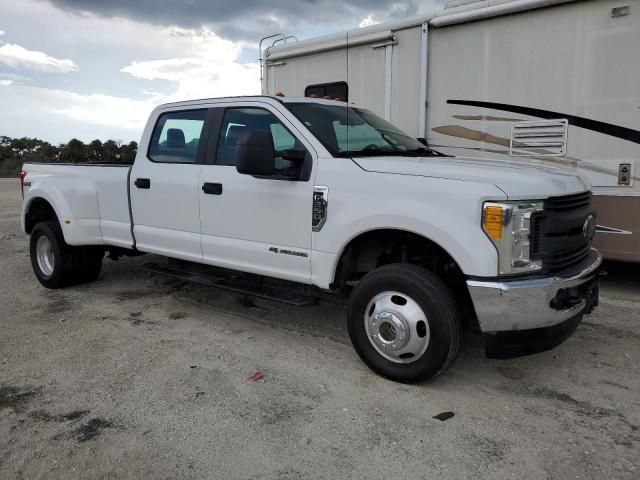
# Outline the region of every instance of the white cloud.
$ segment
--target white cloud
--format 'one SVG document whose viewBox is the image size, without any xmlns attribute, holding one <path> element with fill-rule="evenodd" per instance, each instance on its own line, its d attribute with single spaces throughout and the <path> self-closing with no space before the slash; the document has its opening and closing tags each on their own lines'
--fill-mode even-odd
<svg viewBox="0 0 640 480">
<path fill-rule="evenodd" d="M 4 35 L 5 33 L 5 31 L 1 30 L 0 31 L 0 36 Z"/>
<path fill-rule="evenodd" d="M 0 73 L 0 80 L 7 80 L 12 82 L 10 83 L 14 83 L 18 82 L 20 83 L 31 82 L 32 80 L 31 78 L 21 75 L 14 74 L 10 73 Z"/>
<path fill-rule="evenodd" d="M 142 58 L 151 57 L 154 51 L 161 59 L 133 61 L 120 70 L 125 74 L 113 73 L 113 81 L 118 83 L 123 78 L 130 82 L 140 82 L 135 98 L 98 92 L 86 94 L 68 90 L 25 84 L 28 79 L 10 74 L 0 74 L 0 79 L 14 82 L 10 89 L 0 89 L 0 103 L 3 107 L 3 113 L 0 117 L 0 134 L 12 136 L 37 136 L 56 142 L 67 142 L 72 136 L 87 142 L 96 138 L 109 139 L 138 140 L 151 110 L 160 103 L 197 98 L 259 93 L 259 73 L 256 63 L 243 64 L 237 61 L 244 45 L 223 39 L 206 29 L 156 28 L 148 32 L 147 42 L 153 43 L 153 48 L 141 54 Z M 173 82 L 174 88 L 164 89 L 159 81 Z M 188 56 L 181 57 L 180 52 L 188 52 Z"/>
<path fill-rule="evenodd" d="M 15 82 L 8 88 L 0 88 L 0 134 L 13 137 L 36 136 L 52 142 L 67 142 L 72 136 L 87 142 L 96 138 L 105 139 L 139 140 L 149 112 L 160 103 L 197 98 L 260 93 L 258 64 L 239 61 L 247 44 L 223 39 L 207 29 L 189 29 L 159 26 L 125 19 L 72 15 L 59 11 L 46 2 L 23 1 L 3 4 L 3 21 L 24 26 L 39 49 L 49 52 L 64 52 L 64 56 L 81 64 L 84 75 L 69 76 L 71 83 L 51 85 L 48 76 L 35 76 L 33 80 L 13 74 L 0 74 L 0 79 Z M 53 27 L 45 32 L 39 28 L 41 18 L 46 18 Z M 0 47 L 7 45 L 0 41 Z"/>
<path fill-rule="evenodd" d="M 143 101 L 95 93 L 86 95 L 73 92 L 49 89 L 46 95 L 50 95 L 56 104 L 51 107 L 51 112 L 67 116 L 78 121 L 91 123 L 95 125 L 117 126 L 126 129 L 141 131 L 144 126 L 148 116 L 155 104 L 149 101 Z M 56 106 L 61 103 L 65 106 Z"/>
<path fill-rule="evenodd" d="M 33 50 L 29 50 L 19 45 L 6 43 L 0 46 L 0 62 L 12 68 L 20 68 L 31 69 L 46 72 L 51 72 L 66 73 L 78 70 L 77 66 L 71 59 L 60 59 L 50 56 L 43 52 Z"/>
<path fill-rule="evenodd" d="M 359 25 L 360 28 L 369 26 L 374 25 L 380 23 L 378 20 L 374 19 L 374 18 L 373 14 L 370 14 L 360 22 Z"/>
<path fill-rule="evenodd" d="M 177 86 L 176 91 L 160 100 L 165 101 L 175 101 L 196 98 L 252 94 L 258 94 L 260 90 L 258 65 L 254 63 L 239 64 L 237 60 L 242 50 L 242 44 L 223 39 L 207 29 L 192 30 L 173 28 L 170 33 L 171 36 L 185 43 L 183 51 L 191 53 L 189 57 L 178 57 L 158 60 L 136 61 L 120 70 L 138 78 L 150 80 L 165 80 L 175 82 Z"/>
<path fill-rule="evenodd" d="M 16 83 L 9 89 L 0 89 L 0 102 L 3 114 L 0 118 L 0 134 L 15 137 L 27 136 L 38 137 L 55 142 L 66 142 L 73 137 L 88 141 L 96 138 L 107 139 L 139 140 L 140 135 L 149 114 L 158 103 L 150 100 L 134 100 L 117 96 L 98 94 L 83 94 L 56 89 L 23 85 Z"/>
<path fill-rule="evenodd" d="M 11 85 L 15 82 L 13 80 L 5 79 L 0 79 L 0 87 L 6 87 Z"/>
</svg>

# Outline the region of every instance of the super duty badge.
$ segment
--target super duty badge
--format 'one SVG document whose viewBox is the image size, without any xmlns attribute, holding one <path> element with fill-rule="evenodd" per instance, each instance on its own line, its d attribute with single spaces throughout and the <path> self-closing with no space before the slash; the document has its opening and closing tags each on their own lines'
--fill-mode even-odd
<svg viewBox="0 0 640 480">
<path fill-rule="evenodd" d="M 315 232 L 319 232 L 322 228 L 326 221 L 328 204 L 328 187 L 322 186 L 314 186 L 312 209 L 312 230 Z"/>
</svg>

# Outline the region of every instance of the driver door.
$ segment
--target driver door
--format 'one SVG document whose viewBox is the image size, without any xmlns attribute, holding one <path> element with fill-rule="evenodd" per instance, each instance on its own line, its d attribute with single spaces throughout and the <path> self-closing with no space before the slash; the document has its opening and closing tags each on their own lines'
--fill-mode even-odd
<svg viewBox="0 0 640 480">
<path fill-rule="evenodd" d="M 205 163 L 202 167 L 200 175 L 200 205 L 201 239 L 204 263 L 212 265 L 306 283 L 310 282 L 311 270 L 310 265 L 312 228 L 311 224 L 314 168 L 308 181 L 292 181 L 261 178 L 238 173 L 235 166 L 236 141 L 242 133 L 253 130 L 271 132 L 276 152 L 294 148 L 306 150 L 310 156 L 312 149 L 287 120 L 268 104 L 250 102 L 227 108 L 216 108 L 214 125 Z M 276 157 L 276 164 L 288 161 Z"/>
</svg>

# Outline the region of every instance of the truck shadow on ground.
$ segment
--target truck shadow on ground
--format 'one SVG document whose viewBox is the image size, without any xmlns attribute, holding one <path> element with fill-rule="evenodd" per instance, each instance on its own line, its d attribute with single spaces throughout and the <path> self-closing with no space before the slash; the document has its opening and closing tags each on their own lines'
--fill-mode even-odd
<svg viewBox="0 0 640 480">
<path fill-rule="evenodd" d="M 166 318 L 179 323 L 187 314 L 183 312 L 190 309 L 205 318 L 219 313 L 238 320 L 238 325 L 232 327 L 232 331 L 244 332 L 252 328 L 244 322 L 253 322 L 265 327 L 326 339 L 350 347 L 350 342 L 346 326 L 346 297 L 322 299 L 318 305 L 303 307 L 295 307 L 271 301 L 251 297 L 144 272 L 141 268 L 144 263 L 151 261 L 161 261 L 158 257 L 147 255 L 140 258 L 126 258 L 116 262 L 105 261 L 105 268 L 97 282 L 77 287 L 90 293 L 114 297 L 120 305 L 132 304 L 129 322 L 137 327 L 162 328 L 156 321 L 140 319 L 140 306 L 166 309 Z M 465 333 L 459 357 L 445 377 L 468 378 L 489 376 L 493 382 L 507 381 L 511 382 L 544 376 L 544 372 L 557 367 L 558 355 L 571 352 L 572 357 L 579 353 L 572 346 L 574 338 L 553 350 L 511 360 L 490 360 L 485 357 L 483 335 L 469 330 Z M 605 268 L 609 275 L 602 280 L 603 291 L 608 292 L 610 288 L 627 289 L 630 294 L 640 296 L 640 284 L 637 265 L 607 262 Z M 577 335 L 591 337 L 590 333 L 593 329 L 619 337 L 621 332 L 588 319 L 579 326 Z M 585 361 L 591 360 L 589 352 L 582 352 Z M 354 352 L 354 362 L 359 362 Z"/>
</svg>

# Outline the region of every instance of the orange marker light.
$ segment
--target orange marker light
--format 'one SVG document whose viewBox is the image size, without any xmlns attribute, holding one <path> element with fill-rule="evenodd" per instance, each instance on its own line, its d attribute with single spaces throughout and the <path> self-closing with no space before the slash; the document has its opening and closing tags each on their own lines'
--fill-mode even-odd
<svg viewBox="0 0 640 480">
<path fill-rule="evenodd" d="M 279 91 L 275 93 L 275 96 L 280 97 L 285 97 L 285 94 L 281 91 Z"/>
<path fill-rule="evenodd" d="M 484 207 L 483 222 L 483 227 L 486 233 L 494 240 L 501 240 L 503 236 L 503 209 L 501 206 L 489 205 Z"/>
</svg>

